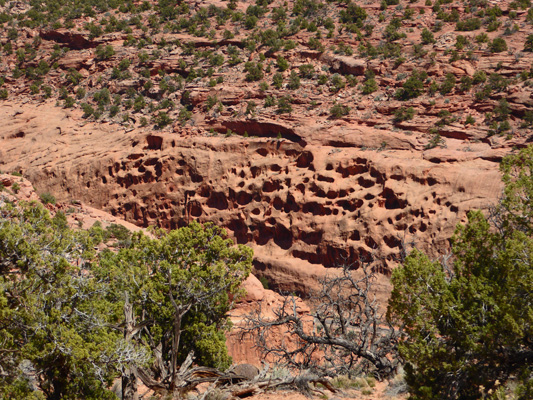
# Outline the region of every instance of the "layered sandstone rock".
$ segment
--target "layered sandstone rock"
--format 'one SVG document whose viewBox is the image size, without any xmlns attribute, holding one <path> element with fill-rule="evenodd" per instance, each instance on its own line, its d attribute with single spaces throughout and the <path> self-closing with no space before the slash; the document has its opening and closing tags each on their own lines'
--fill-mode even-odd
<svg viewBox="0 0 533 400">
<path fill-rule="evenodd" d="M 166 228 L 182 226 L 193 220 L 212 221 L 225 227 L 238 243 L 254 247 L 256 272 L 270 281 L 273 289 L 307 293 L 315 278 L 324 274 L 324 268 L 375 257 L 382 272 L 388 274 L 396 263 L 402 245 L 414 245 L 434 255 L 445 251 L 456 224 L 464 220 L 467 210 L 486 209 L 497 201 L 502 187 L 497 162 L 511 150 L 496 140 L 493 144 L 471 141 L 466 138 L 444 138 L 447 148 L 424 149 L 428 140 L 422 136 L 367 127 L 343 121 L 325 124 L 308 119 L 252 120 L 219 120 L 215 126 L 226 126 L 250 137 L 209 135 L 193 130 L 166 133 L 129 131 L 116 124 L 80 122 L 78 113 L 44 105 L 3 107 L 0 113 L 4 128 L 0 137 L 1 169 L 8 171 L 19 171 L 33 183 L 38 192 L 51 192 L 61 201 L 77 200 L 141 226 L 157 225 Z"/>
</svg>

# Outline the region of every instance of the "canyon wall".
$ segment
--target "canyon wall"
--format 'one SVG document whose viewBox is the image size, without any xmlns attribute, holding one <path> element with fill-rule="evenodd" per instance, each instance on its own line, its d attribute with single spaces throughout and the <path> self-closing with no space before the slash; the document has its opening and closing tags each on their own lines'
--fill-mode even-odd
<svg viewBox="0 0 533 400">
<path fill-rule="evenodd" d="M 402 246 L 416 246 L 436 256 L 445 252 L 456 224 L 464 220 L 468 210 L 486 209 L 497 201 L 502 187 L 497 161 L 511 149 L 507 146 L 467 139 L 446 139 L 447 148 L 425 149 L 425 141 L 418 136 L 341 122 L 325 129 L 312 120 L 289 118 L 277 122 L 256 120 L 233 121 L 233 131 L 245 130 L 249 136 L 208 134 L 203 130 L 177 128 L 169 133 L 127 131 L 119 125 L 81 122 L 74 111 L 58 109 L 46 104 L 20 107 L 16 104 L 0 109 L 0 118 L 4 127 L 0 137 L 0 168 L 5 171 L 19 171 L 32 182 L 39 193 L 50 192 L 60 201 L 77 200 L 144 227 L 155 225 L 167 228 L 181 227 L 194 219 L 223 225 L 236 241 L 254 247 L 256 274 L 267 279 L 273 289 L 305 294 L 325 269 L 343 263 L 355 263 L 374 256 L 378 270 L 388 275 L 397 262 Z"/>
</svg>

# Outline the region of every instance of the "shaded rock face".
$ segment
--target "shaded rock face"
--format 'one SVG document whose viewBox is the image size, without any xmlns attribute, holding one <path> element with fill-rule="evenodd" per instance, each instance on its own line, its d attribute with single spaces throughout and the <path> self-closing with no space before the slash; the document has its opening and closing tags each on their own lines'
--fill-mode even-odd
<svg viewBox="0 0 533 400">
<path fill-rule="evenodd" d="M 64 29 L 60 29 L 56 30 L 49 30 L 40 32 L 40 36 L 46 40 L 50 40 L 55 42 L 67 44 L 70 48 L 78 50 L 96 47 L 97 43 L 89 39 L 87 35 L 77 33 Z"/>
<path fill-rule="evenodd" d="M 462 142 L 451 142 L 447 151 L 437 148 L 425 151 L 415 138 L 388 132 L 389 144 L 385 149 L 380 142 L 384 133 L 370 128 L 340 126 L 318 136 L 311 124 L 293 131 L 307 143 L 267 138 L 215 137 L 178 133 L 152 134 L 118 131 L 116 126 L 88 124 L 81 126 L 63 110 L 36 106 L 19 113 L 4 109 L 0 118 L 10 119 L 0 139 L 1 169 L 21 171 L 35 186 L 38 192 L 51 192 L 61 201 L 76 199 L 142 226 L 156 225 L 170 229 L 185 225 L 193 220 L 210 221 L 225 226 L 238 243 L 251 245 L 256 253 L 256 273 L 271 282 L 271 288 L 305 294 L 312 285 L 311 280 L 324 274 L 324 267 L 333 267 L 343 263 L 357 264 L 362 258 L 377 257 L 379 269 L 387 275 L 396 264 L 402 244 L 411 243 L 435 255 L 446 250 L 455 225 L 464 219 L 468 210 L 487 207 L 497 201 L 502 186 L 497 162 L 507 151 L 481 143 L 473 144 L 465 151 Z M 25 123 L 24 135 L 16 134 Z M 313 144 L 307 144 L 312 134 L 316 139 Z M 362 140 L 368 147 L 360 148 Z"/>
</svg>

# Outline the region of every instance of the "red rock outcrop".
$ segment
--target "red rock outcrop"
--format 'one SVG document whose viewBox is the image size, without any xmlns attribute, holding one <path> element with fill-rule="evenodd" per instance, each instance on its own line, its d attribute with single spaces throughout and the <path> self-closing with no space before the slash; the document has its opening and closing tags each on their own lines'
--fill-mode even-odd
<svg viewBox="0 0 533 400">
<path fill-rule="evenodd" d="M 305 120 L 285 122 L 288 139 L 274 139 L 280 126 L 273 128 L 271 122 L 247 121 L 231 125 L 237 131 L 250 128 L 249 135 L 259 134 L 272 137 L 208 136 L 197 134 L 127 132 L 118 125 L 79 123 L 75 113 L 40 105 L 21 109 L 5 107 L 0 111 L 0 120 L 4 121 L 0 150 L 2 169 L 21 172 L 33 182 L 38 192 L 50 191 L 61 201 L 76 199 L 142 226 L 156 225 L 166 228 L 175 228 L 193 220 L 212 221 L 226 227 L 237 242 L 251 245 L 255 249 L 257 274 L 267 277 L 274 289 L 306 293 L 316 277 L 324 273 L 323 267 L 333 267 L 341 263 L 357 263 L 361 258 L 374 254 L 379 261 L 381 270 L 387 274 L 395 264 L 402 243 L 412 243 L 433 254 L 444 251 L 456 224 L 464 220 L 467 210 L 487 207 L 496 202 L 502 187 L 496 161 L 509 151 L 505 148 L 498 149 L 487 144 L 446 138 L 447 149 L 424 150 L 424 140 L 420 137 L 339 122 L 322 131 L 320 126 Z"/>
</svg>

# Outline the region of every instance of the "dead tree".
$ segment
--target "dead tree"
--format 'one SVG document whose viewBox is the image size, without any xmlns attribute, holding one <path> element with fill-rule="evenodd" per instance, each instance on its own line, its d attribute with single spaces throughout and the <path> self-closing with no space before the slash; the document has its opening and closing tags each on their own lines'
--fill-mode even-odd
<svg viewBox="0 0 533 400">
<path fill-rule="evenodd" d="M 261 309 L 247 316 L 242 334 L 252 334 L 256 339 L 256 345 L 264 354 L 273 357 L 276 361 L 300 370 L 308 370 L 323 376 L 335 376 L 340 374 L 355 375 L 362 373 L 371 373 L 379 380 L 388 378 L 395 374 L 399 365 L 398 345 L 403 333 L 386 319 L 385 311 L 379 307 L 373 288 L 376 277 L 369 264 L 364 264 L 356 271 L 345 265 L 336 275 L 330 275 L 321 280 L 321 289 L 310 297 L 312 307 L 311 316 L 302 313 L 294 296 L 285 296 L 283 304 L 274 312 L 274 318 L 266 318 L 262 316 Z M 287 333 L 279 337 L 280 330 Z"/>
</svg>

